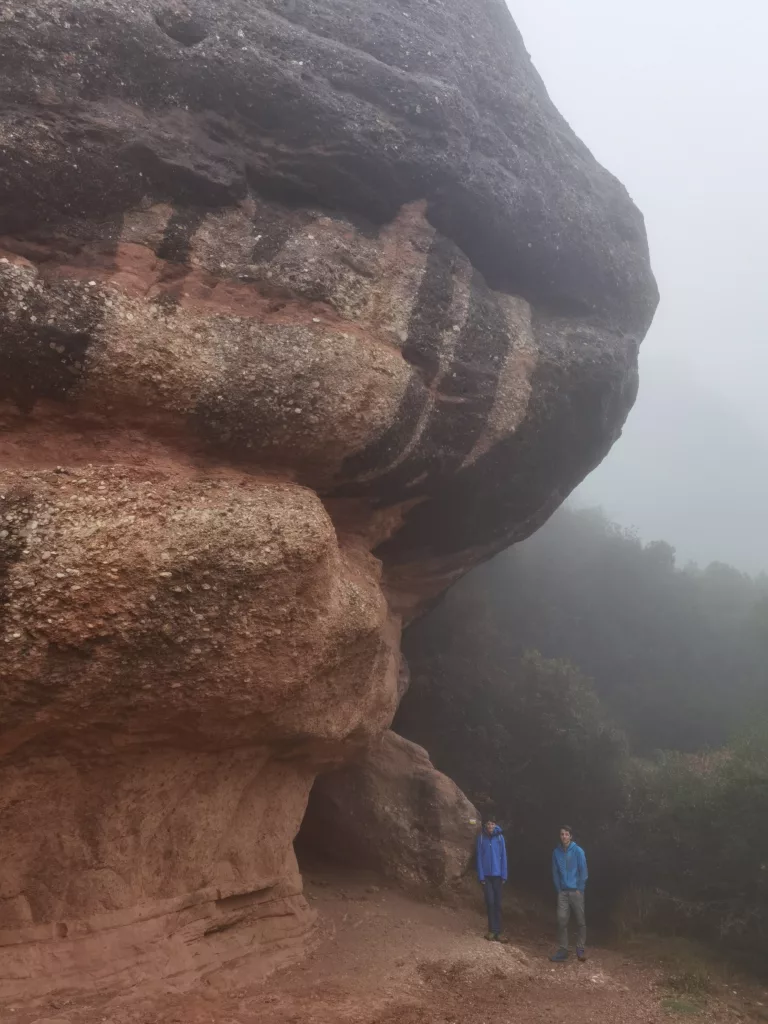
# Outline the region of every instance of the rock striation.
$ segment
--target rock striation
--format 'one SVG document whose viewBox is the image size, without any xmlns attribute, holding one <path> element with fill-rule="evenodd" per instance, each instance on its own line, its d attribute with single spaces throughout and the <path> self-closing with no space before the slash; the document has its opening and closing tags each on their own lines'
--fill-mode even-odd
<svg viewBox="0 0 768 1024">
<path fill-rule="evenodd" d="M 292 847 L 316 774 L 357 755 L 386 732 L 403 691 L 398 642 L 402 624 L 470 567 L 535 529 L 609 450 L 635 397 L 637 351 L 658 301 L 641 218 L 621 185 L 598 165 L 553 108 L 502 0 L 107 0 L 0 0 L 0 790 L 0 969 L 4 997 L 21 1005 L 61 992 L 190 981 L 217 967 L 266 966 L 294 949 L 311 924 Z"/>
</svg>

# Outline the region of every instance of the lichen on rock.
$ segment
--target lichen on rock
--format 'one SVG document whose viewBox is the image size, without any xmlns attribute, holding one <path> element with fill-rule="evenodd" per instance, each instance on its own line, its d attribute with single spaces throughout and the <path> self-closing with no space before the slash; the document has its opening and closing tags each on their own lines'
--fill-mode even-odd
<svg viewBox="0 0 768 1024">
<path fill-rule="evenodd" d="M 247 957 L 265 967 L 310 927 L 292 847 L 316 773 L 344 762 L 386 733 L 401 694 L 399 636 L 401 625 L 474 564 L 533 531 L 610 448 L 635 397 L 637 350 L 657 304 L 642 220 L 622 186 L 597 164 L 554 109 L 501 0 L 384 0 L 0 0 L 0 835 L 0 964 L 14 1001 L 42 999 L 54 991 L 194 977 Z"/>
</svg>

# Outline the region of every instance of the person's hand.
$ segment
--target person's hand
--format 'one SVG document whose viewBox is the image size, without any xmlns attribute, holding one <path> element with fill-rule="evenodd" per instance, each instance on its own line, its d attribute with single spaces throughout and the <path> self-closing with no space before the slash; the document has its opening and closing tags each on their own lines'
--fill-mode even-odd
<svg viewBox="0 0 768 1024">
<path fill-rule="evenodd" d="M 483 880 L 479 880 L 479 884 L 482 886 L 485 885 L 485 881 Z"/>
</svg>

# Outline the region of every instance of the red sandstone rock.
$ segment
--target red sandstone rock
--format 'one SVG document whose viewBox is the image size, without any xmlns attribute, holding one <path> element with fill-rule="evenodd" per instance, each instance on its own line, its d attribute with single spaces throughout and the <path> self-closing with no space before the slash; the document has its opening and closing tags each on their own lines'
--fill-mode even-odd
<svg viewBox="0 0 768 1024">
<path fill-rule="evenodd" d="M 502 0 L 186 0 L 0 0 L 0 972 L 6 997 L 23 1004 L 59 991 L 193 980 L 212 968 L 249 958 L 261 969 L 310 927 L 292 847 L 316 772 L 353 756 L 385 732 L 397 707 L 400 624 L 476 562 L 533 531 L 608 450 L 635 396 L 637 350 L 657 301 L 641 218 L 621 187 L 573 136 L 547 98 Z M 422 866 L 413 850 L 415 814 L 404 809 L 404 852 L 385 859 L 397 877 L 448 877 L 461 859 L 459 834 Z M 423 767 L 414 769 L 439 807 L 463 805 Z M 399 768 L 394 790 L 415 799 Z"/>
</svg>

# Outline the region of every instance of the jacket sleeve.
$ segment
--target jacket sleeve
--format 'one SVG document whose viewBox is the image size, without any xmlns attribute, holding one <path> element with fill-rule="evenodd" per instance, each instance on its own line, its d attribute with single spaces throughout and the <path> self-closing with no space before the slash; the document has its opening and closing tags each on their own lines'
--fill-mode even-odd
<svg viewBox="0 0 768 1024">
<path fill-rule="evenodd" d="M 508 876 L 507 859 L 506 844 L 503 835 L 501 838 L 501 877 L 505 882 Z"/>
<path fill-rule="evenodd" d="M 579 887 L 583 892 L 588 878 L 588 873 L 586 857 L 583 849 L 580 849 L 579 864 Z"/>
<path fill-rule="evenodd" d="M 556 851 L 553 851 L 552 858 L 552 872 L 554 885 L 557 892 L 561 891 L 562 886 L 557 858 Z"/>
<path fill-rule="evenodd" d="M 476 846 L 476 864 L 478 879 L 482 882 L 485 878 L 483 869 L 481 852 L 482 834 L 478 836 Z"/>
</svg>

